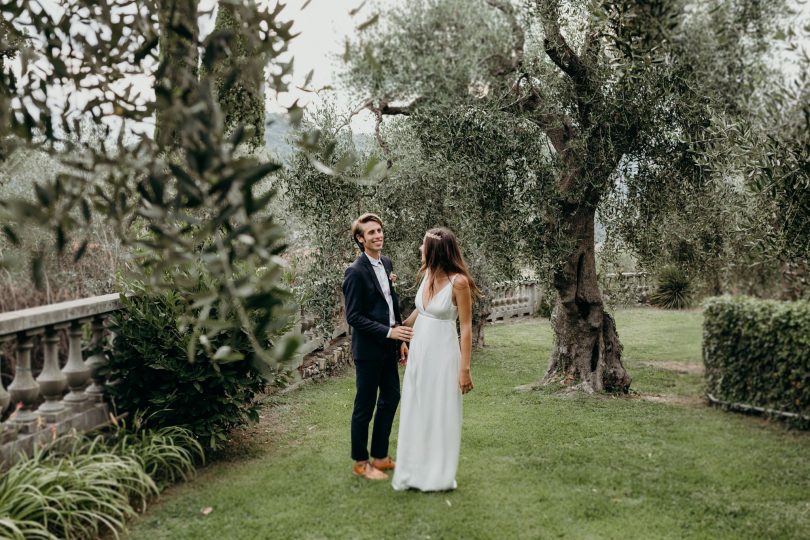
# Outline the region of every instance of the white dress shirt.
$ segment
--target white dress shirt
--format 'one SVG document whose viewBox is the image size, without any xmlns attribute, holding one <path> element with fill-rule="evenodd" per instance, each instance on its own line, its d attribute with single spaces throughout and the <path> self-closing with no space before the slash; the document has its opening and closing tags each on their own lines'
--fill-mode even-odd
<svg viewBox="0 0 810 540">
<path fill-rule="evenodd" d="M 395 325 L 395 319 L 392 295 L 387 274 L 381 259 L 375 259 L 366 253 L 365 254 L 371 263 L 389 308 L 389 326 L 392 327 Z M 389 329 L 387 336 L 390 338 L 391 330 Z"/>
</svg>

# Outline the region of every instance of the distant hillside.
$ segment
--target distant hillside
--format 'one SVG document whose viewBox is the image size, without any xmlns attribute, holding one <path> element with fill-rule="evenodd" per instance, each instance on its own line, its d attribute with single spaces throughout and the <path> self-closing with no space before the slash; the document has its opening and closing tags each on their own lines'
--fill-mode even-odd
<svg viewBox="0 0 810 540">
<path fill-rule="evenodd" d="M 289 124 L 286 115 L 279 113 L 267 113 L 266 117 L 265 134 L 266 147 L 269 150 L 282 161 L 286 161 L 294 154 L 295 148 L 290 141 L 295 137 L 294 130 Z M 358 153 L 362 154 L 369 151 L 375 147 L 376 143 L 373 133 L 353 133 L 354 142 Z"/>
<path fill-rule="evenodd" d="M 294 154 L 294 147 L 289 141 L 294 136 L 293 129 L 288 123 L 286 115 L 277 113 L 266 113 L 265 134 L 266 148 L 272 152 L 279 160 L 286 161 Z"/>
</svg>

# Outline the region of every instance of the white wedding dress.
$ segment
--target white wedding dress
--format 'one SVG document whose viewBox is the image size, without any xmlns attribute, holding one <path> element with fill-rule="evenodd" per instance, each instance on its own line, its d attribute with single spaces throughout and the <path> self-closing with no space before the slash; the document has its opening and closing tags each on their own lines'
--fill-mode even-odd
<svg viewBox="0 0 810 540">
<path fill-rule="evenodd" d="M 395 490 L 416 489 L 424 491 L 454 490 L 457 486 L 455 478 L 460 452 L 462 413 L 462 395 L 459 387 L 460 347 L 456 327 L 457 309 L 452 300 L 452 277 L 450 282 L 434 295 L 427 306 L 423 306 L 423 294 L 428 278 L 424 278 L 417 292 L 415 301 L 418 314 L 414 324 L 402 392 L 396 461 L 392 485 Z"/>
</svg>

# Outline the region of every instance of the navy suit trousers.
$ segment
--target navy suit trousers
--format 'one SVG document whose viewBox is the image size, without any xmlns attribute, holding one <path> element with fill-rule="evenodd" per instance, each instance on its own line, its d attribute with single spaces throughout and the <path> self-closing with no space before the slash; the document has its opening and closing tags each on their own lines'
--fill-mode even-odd
<svg viewBox="0 0 810 540">
<path fill-rule="evenodd" d="M 355 360 L 356 376 L 356 394 L 351 424 L 351 451 L 353 460 L 360 461 L 369 459 L 368 440 L 369 425 L 374 415 L 370 454 L 374 458 L 385 458 L 388 454 L 390 433 L 400 397 L 400 385 L 397 356 L 397 348 L 398 342 L 391 340 L 390 356 L 371 360 Z"/>
</svg>

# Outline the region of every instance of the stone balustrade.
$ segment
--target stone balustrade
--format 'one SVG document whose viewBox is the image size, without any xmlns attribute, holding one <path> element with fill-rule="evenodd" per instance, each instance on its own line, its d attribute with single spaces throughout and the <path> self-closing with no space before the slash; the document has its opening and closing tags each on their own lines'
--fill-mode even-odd
<svg viewBox="0 0 810 540">
<path fill-rule="evenodd" d="M 622 304 L 631 305 L 639 303 L 643 304 L 647 303 L 651 289 L 650 276 L 647 272 L 621 272 L 619 273 L 607 273 L 602 276 L 600 280 L 600 285 L 605 301 L 617 304 Z"/>
<path fill-rule="evenodd" d="M 524 281 L 522 282 L 510 282 L 497 284 L 491 288 L 490 311 L 486 322 L 496 322 L 518 317 L 532 317 L 537 311 L 542 296 L 536 283 L 532 281 Z"/>
<path fill-rule="evenodd" d="M 14 377 L 7 389 L 0 378 L 0 467 L 20 452 L 31 453 L 36 444 L 45 442 L 71 429 L 86 431 L 102 426 L 109 421 L 109 411 L 103 400 L 103 381 L 94 376 L 95 368 L 106 363 L 105 354 L 97 352 L 88 357 L 86 353 L 101 349 L 102 341 L 108 337 L 105 322 L 108 316 L 122 307 L 117 293 L 0 314 L 0 343 L 9 356 L 0 356 L 0 361 L 6 368 L 13 366 Z M 302 312 L 293 331 L 304 337 L 294 364 L 303 377 L 313 376 L 312 355 L 329 348 L 330 344 L 349 333 L 341 303 L 334 308 L 334 329 L 328 337 L 317 331 L 317 321 L 314 316 Z M 32 368 L 32 353 L 40 349 L 44 362 L 37 374 Z M 60 342 L 67 341 L 67 354 L 60 358 Z M 324 371 L 324 361 L 318 356 L 317 365 Z M 83 339 L 86 335 L 90 338 L 83 348 Z"/>
<path fill-rule="evenodd" d="M 89 349 L 100 351 L 106 338 L 105 320 L 113 312 L 122 307 L 117 293 L 0 314 L 0 340 L 3 344 L 3 349 L 12 351 L 11 358 L 0 357 L 0 362 L 14 362 L 14 377 L 6 390 L 0 378 L 0 465 L 20 452 L 30 453 L 37 442 L 44 442 L 74 428 L 85 432 L 108 422 L 108 412 L 103 400 L 103 382 L 95 376 L 96 369 L 106 361 L 103 353 L 98 352 L 86 358 L 82 343 L 86 328 L 90 337 Z M 35 378 L 32 367 L 32 352 L 37 345 L 41 346 L 44 364 Z M 67 357 L 62 365 L 59 352 L 60 334 L 65 334 L 68 345 Z M 13 410 L 3 422 L 3 417 L 9 407 Z"/>
</svg>

